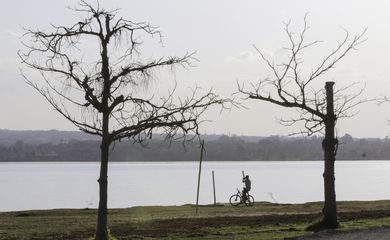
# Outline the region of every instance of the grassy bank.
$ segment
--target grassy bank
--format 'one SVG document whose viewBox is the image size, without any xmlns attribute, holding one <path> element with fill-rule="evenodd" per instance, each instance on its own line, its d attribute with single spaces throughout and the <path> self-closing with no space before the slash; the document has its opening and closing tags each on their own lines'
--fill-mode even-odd
<svg viewBox="0 0 390 240">
<path fill-rule="evenodd" d="M 257 202 L 254 207 L 232 207 L 227 205 L 217 206 L 203 206 L 199 208 L 199 213 L 195 216 L 195 207 L 190 205 L 176 206 L 135 207 L 126 209 L 109 209 L 109 226 L 111 234 L 120 240 L 129 239 L 257 239 L 281 239 L 306 234 L 305 227 L 321 217 L 322 203 L 290 204 L 274 204 L 266 202 Z M 59 209 L 55 210 L 28 211 L 0 213 L 0 240 L 45 239 L 65 239 L 70 240 L 91 238 L 94 234 L 96 219 L 96 210 L 81 209 L 67 210 Z M 383 226 L 390 226 L 390 201 L 371 201 L 369 202 L 339 202 L 338 206 L 341 225 L 341 230 L 358 229 Z"/>
</svg>

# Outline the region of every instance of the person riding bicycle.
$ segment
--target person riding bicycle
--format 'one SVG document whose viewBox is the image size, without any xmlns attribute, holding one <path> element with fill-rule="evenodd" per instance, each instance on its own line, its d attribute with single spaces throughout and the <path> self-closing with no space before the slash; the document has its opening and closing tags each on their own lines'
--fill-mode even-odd
<svg viewBox="0 0 390 240">
<path fill-rule="evenodd" d="M 242 182 L 245 184 L 245 188 L 244 186 L 242 193 L 244 203 L 245 202 L 247 197 L 247 195 L 251 189 L 251 180 L 249 179 L 249 175 L 247 175 L 243 178 Z"/>
</svg>

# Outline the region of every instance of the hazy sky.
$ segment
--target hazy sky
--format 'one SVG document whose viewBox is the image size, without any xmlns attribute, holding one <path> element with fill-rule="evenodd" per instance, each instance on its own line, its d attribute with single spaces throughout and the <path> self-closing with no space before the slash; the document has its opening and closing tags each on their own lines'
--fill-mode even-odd
<svg viewBox="0 0 390 240">
<path fill-rule="evenodd" d="M 368 28 L 366 36 L 368 40 L 355 51 L 351 52 L 324 80 L 336 81 L 336 86 L 347 82 L 358 81 L 366 84 L 366 97 L 374 97 L 386 94 L 390 95 L 390 26 L 390 1 L 379 1 L 334 0 L 324 1 L 300 0 L 295 1 L 235 0 L 198 0 L 194 1 L 176 0 L 144 0 L 140 1 L 120 0 L 103 0 L 100 4 L 107 9 L 120 8 L 119 15 L 132 21 L 147 21 L 154 25 L 160 26 L 164 37 L 164 48 L 148 49 L 145 54 L 151 56 L 174 55 L 182 55 L 188 52 L 197 51 L 196 57 L 200 61 L 194 63 L 194 67 L 171 74 L 170 79 L 175 79 L 181 84 L 179 89 L 199 85 L 206 91 L 210 87 L 225 97 L 236 91 L 236 82 L 255 82 L 259 79 L 267 76 L 264 67 L 252 45 L 253 44 L 270 56 L 278 57 L 282 46 L 286 46 L 286 37 L 283 31 L 283 22 L 291 20 L 294 32 L 301 30 L 304 13 L 309 13 L 310 32 L 307 37 L 312 40 L 323 40 L 318 51 L 314 52 L 313 59 L 320 61 L 325 53 L 334 48 L 343 36 L 343 27 L 353 35 Z M 0 22 L 0 98 L 1 106 L 0 129 L 50 129 L 77 130 L 74 126 L 67 122 L 44 101 L 42 97 L 24 82 L 19 72 L 19 61 L 16 56 L 17 50 L 21 48 L 20 38 L 23 32 L 22 27 L 48 29 L 51 23 L 58 25 L 69 25 L 79 20 L 77 15 L 65 7 L 78 5 L 76 0 L 33 0 L 4 1 Z M 246 135 L 286 135 L 297 130 L 296 128 L 280 126 L 276 119 L 291 116 L 294 112 L 262 102 L 252 101 L 246 103 L 248 109 L 233 110 L 220 115 L 214 112 L 205 116 L 213 122 L 206 123 L 201 130 L 204 133 L 219 133 Z M 357 137 L 386 137 L 390 131 L 390 126 L 387 122 L 390 118 L 390 103 L 380 106 L 370 103 L 360 107 L 360 113 L 352 119 L 338 121 L 337 135 L 348 133 Z M 307 61 L 307 68 L 311 67 L 311 61 Z"/>
</svg>

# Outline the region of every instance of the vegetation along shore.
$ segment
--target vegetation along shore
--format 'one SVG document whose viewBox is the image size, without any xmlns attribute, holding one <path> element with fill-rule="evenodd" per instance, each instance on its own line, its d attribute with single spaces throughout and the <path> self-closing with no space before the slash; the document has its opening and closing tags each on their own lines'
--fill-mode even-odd
<svg viewBox="0 0 390 240">
<path fill-rule="evenodd" d="M 99 161 L 100 157 L 99 147 L 100 143 L 96 138 L 85 133 L 74 131 L 22 131 L 0 130 L 0 162 L 67 161 Z M 308 137 L 295 137 L 273 136 L 263 137 L 251 136 L 205 135 L 201 137 L 205 140 L 205 161 L 290 161 L 323 160 L 322 144 L 323 138 L 318 136 Z M 125 140 L 114 145 L 115 150 L 111 154 L 111 161 L 199 161 L 199 142 L 188 143 L 184 149 L 182 141 L 165 142 L 162 135 L 155 135 L 145 147 Z M 355 138 L 347 134 L 339 138 L 339 148 L 337 154 L 337 160 L 390 160 L 390 140 L 375 138 Z"/>
</svg>

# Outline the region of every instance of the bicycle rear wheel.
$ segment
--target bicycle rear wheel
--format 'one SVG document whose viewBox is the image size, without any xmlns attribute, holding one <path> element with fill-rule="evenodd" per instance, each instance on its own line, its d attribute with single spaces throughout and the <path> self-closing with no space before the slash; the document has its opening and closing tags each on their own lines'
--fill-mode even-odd
<svg viewBox="0 0 390 240">
<path fill-rule="evenodd" d="M 237 206 L 241 203 L 241 199 L 240 195 L 236 194 L 235 194 L 231 196 L 229 200 L 230 204 L 233 206 Z"/>
<path fill-rule="evenodd" d="M 249 195 L 245 202 L 246 206 L 253 206 L 254 204 L 254 197 L 250 195 Z"/>
</svg>

